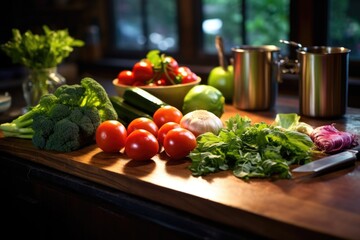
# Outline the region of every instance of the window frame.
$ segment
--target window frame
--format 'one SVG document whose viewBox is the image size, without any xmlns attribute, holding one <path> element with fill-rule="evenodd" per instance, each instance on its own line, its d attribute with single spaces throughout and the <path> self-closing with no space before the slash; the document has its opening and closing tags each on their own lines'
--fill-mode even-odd
<svg viewBox="0 0 360 240">
<path fill-rule="evenodd" d="M 171 53 L 180 62 L 184 65 L 193 65 L 205 67 L 213 66 L 218 64 L 218 59 L 216 54 L 211 54 L 205 53 L 202 49 L 202 34 L 198 34 L 202 29 L 201 23 L 202 19 L 201 8 L 202 0 L 176 0 L 178 6 L 177 10 L 178 15 L 179 43 L 178 53 Z M 290 0 L 290 16 L 289 14 L 290 25 L 289 40 L 300 43 L 304 46 L 327 45 L 327 36 L 328 28 L 327 24 L 328 18 L 328 9 L 329 5 L 328 0 Z M 114 22 L 109 20 L 114 18 L 111 9 L 111 1 L 106 1 L 107 5 L 106 8 L 107 10 L 102 21 L 103 33 L 106 40 L 103 46 L 104 58 L 116 58 L 134 60 L 144 57 L 147 51 L 116 51 L 111 42 L 112 37 L 110 32 L 113 27 Z M 360 76 L 360 61 L 352 60 L 349 65 L 349 76 Z M 290 51 L 290 57 L 296 58 L 296 51 Z M 227 57 L 231 57 L 229 54 Z"/>
</svg>

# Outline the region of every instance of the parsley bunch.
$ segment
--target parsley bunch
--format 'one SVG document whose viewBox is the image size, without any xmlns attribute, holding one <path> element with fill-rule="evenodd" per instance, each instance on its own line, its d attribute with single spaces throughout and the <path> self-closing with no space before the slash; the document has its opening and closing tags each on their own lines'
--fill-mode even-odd
<svg viewBox="0 0 360 240">
<path fill-rule="evenodd" d="M 43 28 L 44 34 L 42 35 L 34 34 L 29 30 L 22 34 L 18 29 L 13 29 L 12 32 L 13 36 L 11 40 L 1 45 L 1 49 L 12 59 L 13 63 L 19 63 L 31 69 L 48 68 L 55 67 L 63 61 L 73 51 L 73 47 L 80 47 L 84 45 L 83 41 L 72 38 L 66 29 L 56 31 L 50 30 L 48 26 L 44 25 Z"/>
<path fill-rule="evenodd" d="M 303 164 L 311 160 L 311 150 L 314 146 L 312 141 L 308 135 L 296 131 L 290 130 L 274 125 L 267 124 L 263 122 L 252 124 L 249 118 L 237 115 L 226 121 L 226 127 L 222 129 L 218 135 L 211 133 L 206 133 L 199 136 L 197 140 L 197 146 L 189 155 L 192 161 L 189 167 L 195 177 L 225 170 L 232 170 L 234 175 L 240 178 L 246 179 L 253 178 L 264 178 L 276 175 L 280 178 L 290 178 L 291 176 L 289 165 L 294 164 Z"/>
</svg>

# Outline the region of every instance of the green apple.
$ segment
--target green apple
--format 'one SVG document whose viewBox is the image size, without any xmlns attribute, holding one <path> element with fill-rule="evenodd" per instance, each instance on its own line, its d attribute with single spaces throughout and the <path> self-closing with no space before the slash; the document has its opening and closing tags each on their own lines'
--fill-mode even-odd
<svg viewBox="0 0 360 240">
<path fill-rule="evenodd" d="M 212 69 L 208 77 L 208 82 L 207 80 L 208 85 L 212 86 L 216 88 L 222 93 L 225 98 L 226 103 L 227 102 L 231 102 L 233 97 L 234 87 L 233 81 L 234 82 L 233 68 L 232 64 L 227 67 L 227 72 L 222 66 L 218 66 Z"/>
</svg>

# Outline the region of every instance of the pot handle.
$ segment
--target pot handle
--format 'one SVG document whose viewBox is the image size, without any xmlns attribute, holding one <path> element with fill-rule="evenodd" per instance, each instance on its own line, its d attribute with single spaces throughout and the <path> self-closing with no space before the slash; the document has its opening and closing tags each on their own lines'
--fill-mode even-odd
<svg viewBox="0 0 360 240">
<path fill-rule="evenodd" d="M 300 64 L 298 60 L 299 59 L 288 59 L 290 58 L 286 56 L 284 57 L 280 57 L 280 59 L 278 62 L 278 78 L 280 81 L 281 83 L 282 75 L 285 74 L 298 74 L 300 70 Z M 282 43 L 286 44 L 290 46 L 298 48 L 302 48 L 302 45 L 299 43 L 292 41 L 284 40 L 280 39 L 279 42 Z"/>
</svg>

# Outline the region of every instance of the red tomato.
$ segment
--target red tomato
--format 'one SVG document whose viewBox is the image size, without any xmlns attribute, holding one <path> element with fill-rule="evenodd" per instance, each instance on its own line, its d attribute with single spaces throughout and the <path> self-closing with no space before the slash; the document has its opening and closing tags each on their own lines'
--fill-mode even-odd
<svg viewBox="0 0 360 240">
<path fill-rule="evenodd" d="M 179 123 L 171 122 L 167 122 L 160 127 L 158 131 L 158 138 L 157 136 L 158 141 L 161 146 L 163 145 L 163 142 L 167 133 L 171 130 L 175 128 L 179 128 L 181 127 Z"/>
<path fill-rule="evenodd" d="M 174 58 L 170 56 L 166 56 L 164 60 L 164 62 L 166 65 L 167 70 L 174 73 L 177 73 L 179 67 L 178 63 Z"/>
<path fill-rule="evenodd" d="M 118 78 L 118 83 L 121 84 L 127 85 L 131 85 L 133 84 L 135 80 L 133 74 L 133 72 L 129 70 L 125 70 L 121 71 L 118 75 L 117 80 Z"/>
<path fill-rule="evenodd" d="M 178 73 L 181 77 L 181 83 L 187 83 L 192 82 L 197 80 L 198 76 L 189 69 L 188 67 L 183 66 L 178 68 Z"/>
<path fill-rule="evenodd" d="M 179 66 L 177 73 L 182 75 L 186 75 L 192 73 L 192 72 L 189 68 L 185 66 L 181 66 L 180 68 Z"/>
<path fill-rule="evenodd" d="M 127 136 L 127 132 L 126 129 L 123 124 L 118 121 L 114 120 L 109 120 L 102 122 L 99 126 L 96 131 L 96 142 L 99 148 L 103 150 L 105 152 L 117 152 L 121 150 L 125 145 L 126 140 Z"/>
<path fill-rule="evenodd" d="M 152 79 L 154 74 L 151 62 L 149 60 L 145 59 L 135 63 L 132 70 L 134 77 L 135 81 L 144 82 L 148 81 L 148 80 Z"/>
<path fill-rule="evenodd" d="M 170 83 L 175 81 L 175 79 L 178 73 L 178 69 L 179 67 L 178 63 L 174 58 L 170 56 L 166 56 L 163 61 L 163 62 L 165 66 L 165 71 L 162 76 L 166 81 Z"/>
<path fill-rule="evenodd" d="M 160 80 L 156 80 L 155 83 L 156 86 L 163 86 L 168 85 L 166 80 L 164 79 L 158 79 Z"/>
<path fill-rule="evenodd" d="M 148 118 L 144 117 L 139 117 L 141 118 L 137 118 L 131 121 L 127 127 L 127 132 L 129 135 L 130 133 L 137 129 L 144 129 L 148 131 L 154 135 L 156 138 L 158 133 L 158 128 L 155 122 L 152 120 Z"/>
<path fill-rule="evenodd" d="M 177 108 L 170 105 L 165 105 L 167 106 L 164 106 L 155 111 L 155 112 L 153 115 L 153 120 L 159 128 L 164 124 L 167 122 L 173 122 L 180 123 L 180 121 L 183 116 L 182 112 L 178 109 Z"/>
<path fill-rule="evenodd" d="M 191 73 L 191 74 L 186 75 L 188 76 L 183 77 L 181 83 L 184 83 L 182 84 L 193 82 L 197 80 L 198 78 L 198 77 L 195 73 Z"/>
<path fill-rule="evenodd" d="M 188 83 L 193 82 L 197 80 L 198 76 L 189 69 L 188 67 L 183 66 L 178 68 L 178 73 L 182 78 L 181 84 L 182 83 Z"/>
<path fill-rule="evenodd" d="M 143 129 L 138 129 L 130 133 L 126 140 L 125 147 L 125 152 L 127 156 L 134 160 L 148 160 L 150 159 L 158 153 L 159 149 L 159 145 L 157 140 L 155 136 L 151 133 Z"/>
<path fill-rule="evenodd" d="M 164 149 L 167 155 L 172 159 L 180 159 L 186 157 L 196 146 L 197 145 L 196 138 L 193 133 L 192 134 L 189 130 L 182 128 L 177 128 L 170 130 L 166 135 L 163 143 Z"/>
</svg>

